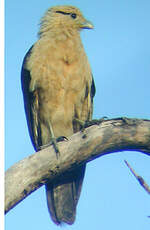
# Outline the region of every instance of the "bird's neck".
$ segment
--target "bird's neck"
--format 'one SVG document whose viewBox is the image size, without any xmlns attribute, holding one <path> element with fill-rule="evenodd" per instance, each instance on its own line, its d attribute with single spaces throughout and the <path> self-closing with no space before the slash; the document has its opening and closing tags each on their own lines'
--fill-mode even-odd
<svg viewBox="0 0 150 230">
<path fill-rule="evenodd" d="M 73 39 L 75 37 L 78 39 L 80 39 L 80 31 L 77 30 L 73 28 L 68 28 L 62 27 L 60 28 L 51 28 L 51 29 L 47 31 L 43 31 L 42 33 L 39 33 L 40 38 L 45 37 L 49 37 L 51 39 L 55 39 L 57 41 L 65 41 L 69 39 Z"/>
<path fill-rule="evenodd" d="M 41 50 L 41 52 L 46 52 L 51 53 L 48 51 L 53 50 L 55 53 L 55 57 L 57 57 L 57 60 L 63 60 L 65 63 L 70 64 L 75 62 L 79 57 L 83 50 L 83 47 L 79 32 L 71 31 L 66 31 L 65 29 L 65 32 L 61 31 L 48 31 L 44 33 L 43 33 L 38 42 L 37 45 L 40 44 Z M 42 47 L 47 47 L 46 50 L 42 51 Z"/>
</svg>

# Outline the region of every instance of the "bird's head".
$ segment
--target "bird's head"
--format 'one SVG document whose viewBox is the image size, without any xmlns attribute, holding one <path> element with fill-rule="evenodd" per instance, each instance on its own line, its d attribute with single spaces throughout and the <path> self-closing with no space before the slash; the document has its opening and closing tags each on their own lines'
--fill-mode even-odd
<svg viewBox="0 0 150 230">
<path fill-rule="evenodd" d="M 39 35 L 43 35 L 48 32 L 55 31 L 79 31 L 82 29 L 93 29 L 94 27 L 92 23 L 90 21 L 86 20 L 82 14 L 79 9 L 73 6 L 57 6 L 49 8 L 43 18 L 41 20 L 41 25 Z"/>
</svg>

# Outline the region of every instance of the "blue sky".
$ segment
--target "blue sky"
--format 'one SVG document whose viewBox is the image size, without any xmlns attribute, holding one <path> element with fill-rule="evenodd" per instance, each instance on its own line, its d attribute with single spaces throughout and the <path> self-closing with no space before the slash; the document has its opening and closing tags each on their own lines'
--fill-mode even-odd
<svg viewBox="0 0 150 230">
<path fill-rule="evenodd" d="M 41 17 L 47 9 L 53 5 L 60 5 L 65 4 L 74 5 L 80 8 L 86 18 L 93 22 L 95 29 L 83 31 L 81 35 L 92 69 L 97 90 L 94 102 L 94 111 L 93 118 L 99 118 L 105 116 L 111 118 L 123 116 L 149 119 L 150 111 L 150 28 L 150 0 L 95 0 L 91 1 L 83 0 L 62 0 L 48 1 L 30 0 L 22 1 L 16 0 L 10 1 L 6 0 L 5 3 L 5 155 L 6 169 L 18 161 L 34 152 L 29 136 L 26 121 L 24 110 L 20 79 L 20 73 L 23 57 L 32 44 L 37 40 L 38 25 Z M 128 229 L 145 230 L 149 229 L 150 223 L 150 219 L 146 217 L 150 214 L 150 197 L 133 177 L 124 163 L 124 159 L 128 160 L 136 171 L 150 184 L 150 176 L 149 172 L 150 158 L 144 154 L 128 151 L 104 156 L 88 163 L 81 196 L 78 204 L 76 221 L 73 226 L 62 226 L 66 229 L 79 230 L 84 229 L 88 230 L 93 229 L 97 230 L 101 229 L 105 230 L 112 229 L 124 230 Z M 44 186 L 27 198 L 13 209 L 6 215 L 5 224 L 6 230 L 14 229 L 16 230 L 37 229 L 60 229 L 51 222 L 47 209 Z"/>
</svg>

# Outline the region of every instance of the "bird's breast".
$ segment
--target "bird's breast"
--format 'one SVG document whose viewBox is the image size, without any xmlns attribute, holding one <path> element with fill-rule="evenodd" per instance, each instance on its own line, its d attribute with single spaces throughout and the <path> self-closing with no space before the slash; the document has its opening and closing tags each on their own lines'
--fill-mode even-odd
<svg viewBox="0 0 150 230">
<path fill-rule="evenodd" d="M 55 42 L 50 42 L 49 40 L 39 41 L 35 44 L 29 62 L 29 67 L 31 74 L 31 82 L 32 88 L 36 87 L 41 88 L 48 93 L 49 97 L 55 97 L 61 91 L 63 96 L 65 91 L 69 91 L 71 90 L 76 92 L 80 91 L 91 74 L 91 73 L 87 58 L 80 40 L 69 39 L 69 40 L 55 44 Z"/>
<path fill-rule="evenodd" d="M 71 122 L 74 116 L 75 112 L 75 107 L 82 108 L 82 104 L 85 97 L 85 93 L 87 85 L 90 85 L 91 79 L 91 73 L 87 58 L 81 44 L 77 44 L 71 41 L 67 44 L 63 43 L 57 44 L 57 46 L 52 43 L 48 42 L 43 43 L 42 44 L 40 40 L 35 46 L 30 57 L 28 68 L 31 74 L 31 80 L 30 84 L 31 90 L 38 89 L 39 99 L 39 107 L 41 114 L 42 120 L 51 119 L 55 125 L 62 121 L 66 120 L 66 123 Z"/>
</svg>

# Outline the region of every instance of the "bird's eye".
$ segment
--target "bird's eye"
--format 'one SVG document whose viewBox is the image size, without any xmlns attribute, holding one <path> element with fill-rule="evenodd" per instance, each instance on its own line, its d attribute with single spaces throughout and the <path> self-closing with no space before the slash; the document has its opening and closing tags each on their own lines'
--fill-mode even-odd
<svg viewBox="0 0 150 230">
<path fill-rule="evenodd" d="M 75 13 L 72 13 L 71 16 L 74 20 L 77 16 Z"/>
</svg>

